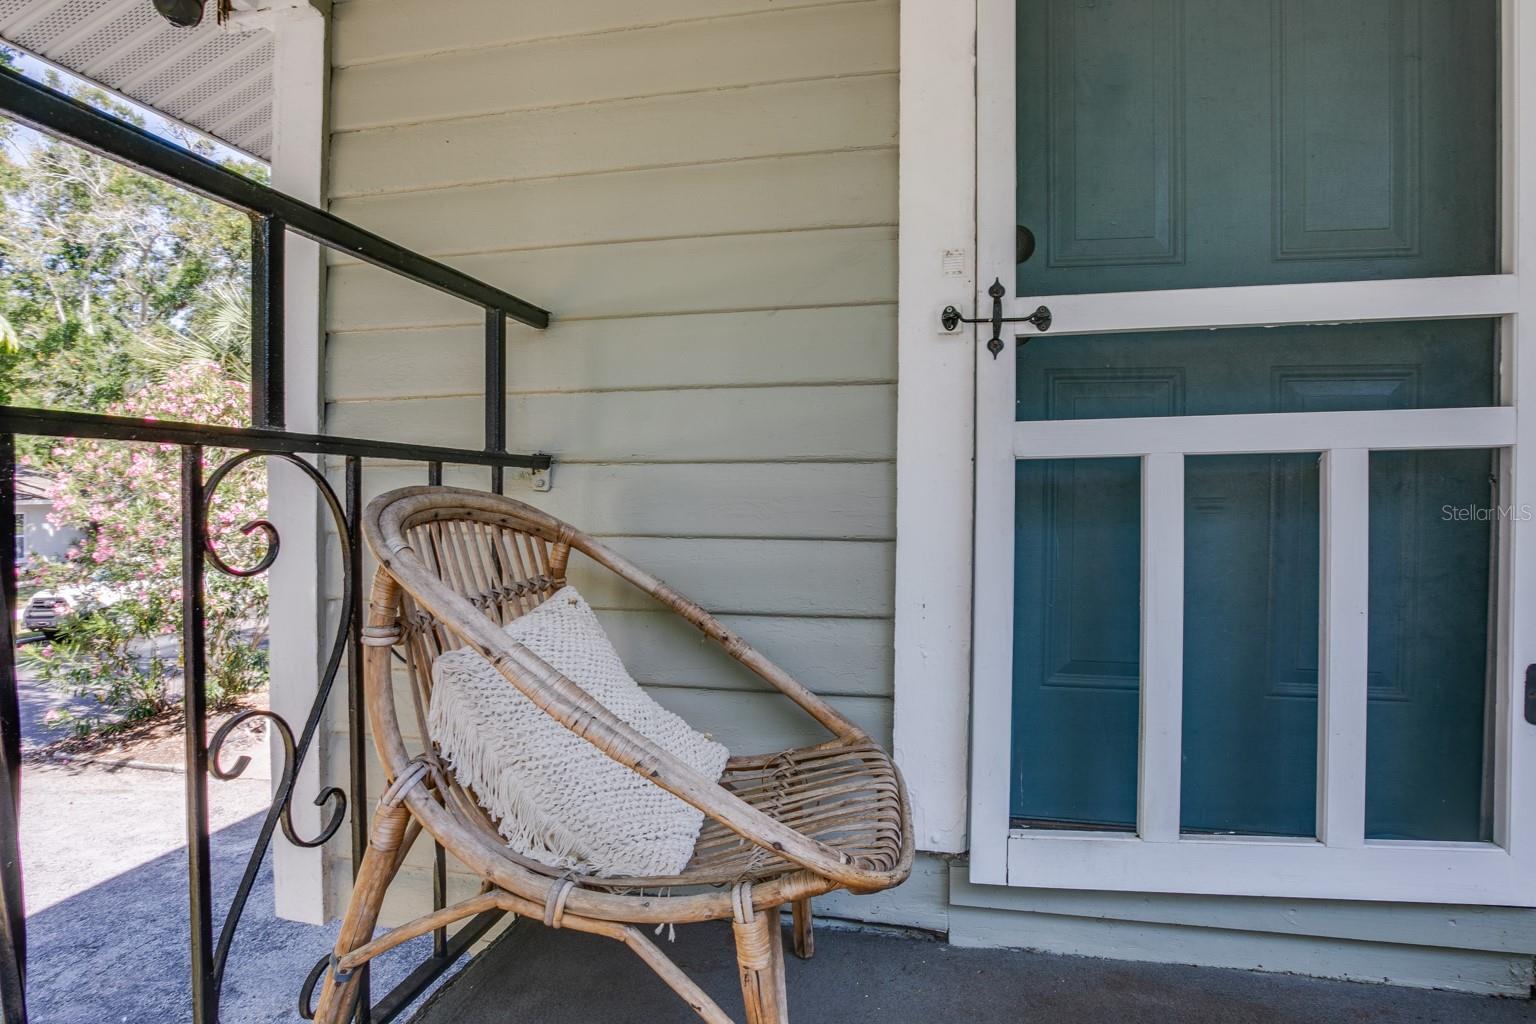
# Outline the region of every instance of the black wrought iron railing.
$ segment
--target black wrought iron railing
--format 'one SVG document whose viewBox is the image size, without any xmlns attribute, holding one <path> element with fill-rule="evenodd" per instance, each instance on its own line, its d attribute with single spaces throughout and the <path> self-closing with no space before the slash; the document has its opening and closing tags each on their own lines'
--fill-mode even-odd
<svg viewBox="0 0 1536 1024">
<path fill-rule="evenodd" d="M 549 456 L 506 451 L 506 322 L 509 318 L 539 329 L 549 325 L 546 310 L 214 163 L 0 66 L 0 114 L 247 213 L 252 219 L 252 428 L 240 428 L 0 406 L 0 551 L 15 551 L 15 436 L 36 435 L 178 445 L 181 450 L 181 531 L 188 900 L 191 962 L 188 996 L 194 1024 L 217 1024 L 227 959 L 250 893 L 277 832 L 298 846 L 317 847 L 337 835 L 350 810 L 352 861 L 359 864 L 366 839 L 367 761 L 361 681 L 361 494 L 365 460 L 424 464 L 428 483 L 440 483 L 444 465 L 486 466 L 493 490 L 502 490 L 505 469 L 548 469 Z M 285 431 L 283 307 L 284 240 L 290 231 L 481 307 L 485 316 L 483 449 L 466 449 Z M 255 566 L 226 564 L 208 527 L 209 501 L 229 472 L 262 457 L 292 464 L 316 486 L 340 538 L 344 603 L 306 720 L 298 728 L 267 709 L 246 711 L 207 737 L 205 683 L 208 663 L 204 625 L 204 579 L 207 568 L 241 578 L 265 573 L 279 556 L 280 538 L 270 522 L 248 524 L 265 535 L 266 551 Z M 5 610 L 0 636 L 0 1014 L 3 1024 L 26 1023 L 26 927 L 19 834 L 24 822 L 16 651 L 16 576 L 11 569 L 0 574 Z M 230 905 L 215 928 L 209 848 L 208 778 L 236 778 L 249 760 L 222 765 L 219 750 L 230 733 L 255 717 L 267 719 L 284 755 L 282 773 Z M 292 820 L 295 781 L 315 742 L 343 665 L 346 671 L 349 778 L 347 788 L 328 787 L 316 801 L 329 810 L 318 835 L 300 836 Z M 359 1003 L 357 1021 L 387 1024 L 448 969 L 501 915 L 495 912 L 470 921 L 453 934 L 439 930 L 428 958 L 393 990 L 375 1002 L 366 993 Z M 300 1011 L 307 1016 L 309 996 L 330 952 L 322 947 L 308 979 L 294 979 Z M 343 481 L 340 496 L 313 458 L 341 457 Z M 446 895 L 445 861 L 440 846 L 434 856 L 434 901 L 441 908 Z M 205 473 L 204 453 L 210 447 L 236 452 Z"/>
</svg>

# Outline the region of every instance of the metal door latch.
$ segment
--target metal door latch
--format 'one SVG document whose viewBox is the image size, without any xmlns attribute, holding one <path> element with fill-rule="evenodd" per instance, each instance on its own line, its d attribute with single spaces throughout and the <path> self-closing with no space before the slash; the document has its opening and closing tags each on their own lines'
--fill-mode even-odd
<svg viewBox="0 0 1536 1024">
<path fill-rule="evenodd" d="M 992 299 L 992 310 L 990 318 L 965 318 L 954 305 L 946 306 L 941 315 L 941 323 L 946 331 L 953 331 L 962 323 L 991 323 L 992 336 L 986 345 L 995 360 L 1004 347 L 1001 336 L 1002 324 L 1026 322 L 1032 324 L 1041 332 L 1049 331 L 1053 319 L 1051 311 L 1046 305 L 1040 305 L 1030 316 L 1005 319 L 1002 315 L 1002 299 L 1007 291 L 998 278 L 987 290 Z"/>
</svg>

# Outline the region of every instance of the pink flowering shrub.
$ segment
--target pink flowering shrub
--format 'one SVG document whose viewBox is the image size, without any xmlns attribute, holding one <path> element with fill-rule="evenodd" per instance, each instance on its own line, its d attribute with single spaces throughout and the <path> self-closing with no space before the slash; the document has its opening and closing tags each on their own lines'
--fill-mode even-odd
<svg viewBox="0 0 1536 1024">
<path fill-rule="evenodd" d="M 51 451 L 50 468 L 54 470 L 54 523 L 86 529 L 78 553 L 63 563 L 42 563 L 33 580 L 38 586 L 83 588 L 100 608 L 69 620 L 50 646 L 25 647 L 31 669 L 56 686 L 96 700 L 101 712 L 71 721 L 77 731 L 110 728 L 156 714 L 172 704 L 168 688 L 180 660 L 181 599 L 180 496 L 181 450 L 178 446 L 74 439 L 60 442 Z M 264 577 L 241 579 L 224 575 L 208 562 L 205 580 L 209 700 L 217 706 L 266 683 L 267 584 Z M 156 387 L 133 396 L 108 411 L 113 414 L 236 426 L 247 417 L 249 388 L 210 363 L 194 362 L 170 368 Z M 266 515 L 265 465 L 258 459 L 235 470 L 214 493 L 207 518 L 208 530 L 225 562 L 238 568 L 256 564 L 266 547 L 261 531 L 246 537 L 240 528 Z M 204 478 L 233 452 L 204 449 Z"/>
</svg>

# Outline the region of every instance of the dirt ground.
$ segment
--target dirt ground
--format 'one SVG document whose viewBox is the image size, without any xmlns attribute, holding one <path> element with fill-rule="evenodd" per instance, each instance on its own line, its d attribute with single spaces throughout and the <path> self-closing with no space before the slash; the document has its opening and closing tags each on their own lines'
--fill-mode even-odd
<svg viewBox="0 0 1536 1024">
<path fill-rule="evenodd" d="M 28 748 L 27 757 L 32 762 L 59 761 L 78 763 L 88 760 L 109 763 L 118 762 L 179 768 L 185 764 L 184 719 L 180 708 L 174 708 L 153 718 L 109 734 L 95 734 L 79 737 L 47 732 L 48 740 Z M 258 717 L 235 730 L 223 744 L 223 762 L 230 766 L 242 754 L 253 759 L 247 773 L 253 778 L 270 778 L 266 755 L 267 723 Z M 208 713 L 207 734 L 210 738 L 230 719 L 251 709 L 265 709 L 268 705 L 267 694 L 265 690 L 242 697 L 228 707 Z"/>
</svg>

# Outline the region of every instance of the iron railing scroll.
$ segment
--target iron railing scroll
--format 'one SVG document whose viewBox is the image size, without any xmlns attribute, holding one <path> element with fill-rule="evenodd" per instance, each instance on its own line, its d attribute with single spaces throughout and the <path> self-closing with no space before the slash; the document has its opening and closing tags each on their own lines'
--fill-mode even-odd
<svg viewBox="0 0 1536 1024">
<path fill-rule="evenodd" d="M 0 66 L 0 114 L 240 210 L 252 217 L 252 425 L 245 428 L 0 406 L 0 542 L 15 550 L 15 437 L 21 434 L 177 445 L 181 451 L 181 531 L 187 847 L 191 969 L 188 994 L 193 1024 L 218 1024 L 225 973 L 246 905 L 276 834 L 301 847 L 318 847 L 337 835 L 350 814 L 354 869 L 366 844 L 368 772 L 361 673 L 361 511 L 365 460 L 424 465 L 428 482 L 440 485 L 445 465 L 488 468 L 492 489 L 502 490 L 506 469 L 548 470 L 550 456 L 507 452 L 506 367 L 507 320 L 542 329 L 550 323 L 548 311 L 213 163 Z M 483 308 L 485 326 L 485 447 L 469 449 L 286 431 L 283 313 L 283 258 L 286 233 L 291 231 Z M 286 462 L 312 482 L 339 538 L 343 602 L 308 714 L 298 729 L 272 710 L 250 710 L 228 719 L 211 738 L 206 735 L 204 583 L 208 570 L 242 579 L 262 575 L 281 557 L 281 539 L 274 524 L 261 519 L 243 526 L 244 534 L 262 534 L 265 549 L 253 565 L 230 565 L 209 528 L 209 507 L 222 482 L 247 463 L 262 460 Z M 0 1002 L 0 1024 L 25 1024 L 26 941 L 19 834 L 24 821 L 15 645 L 16 578 L 3 572 L 4 624 L 0 629 Z M 251 760 L 245 755 L 226 765 L 221 752 L 228 737 L 257 718 L 265 721 L 283 756 L 273 796 L 230 903 L 215 928 L 209 843 L 209 780 L 241 776 Z M 297 779 L 320 734 L 328 702 L 345 664 L 349 784 L 327 787 L 315 800 L 326 820 L 314 836 L 301 835 L 292 819 Z M 391 991 L 373 1002 L 364 990 L 355 1019 L 362 1024 L 388 1024 L 492 927 L 502 914 L 492 912 L 434 935 L 431 954 Z M 306 979 L 294 979 L 300 1013 L 308 1017 L 311 994 L 328 961 L 330 949 L 316 949 L 317 963 Z M 439 910 L 446 902 L 446 866 L 442 849 L 434 844 L 433 898 Z M 341 458 L 342 493 L 338 495 L 319 461 L 326 456 Z M 205 465 L 210 448 L 228 452 L 217 466 Z"/>
</svg>

